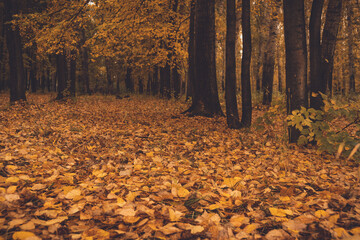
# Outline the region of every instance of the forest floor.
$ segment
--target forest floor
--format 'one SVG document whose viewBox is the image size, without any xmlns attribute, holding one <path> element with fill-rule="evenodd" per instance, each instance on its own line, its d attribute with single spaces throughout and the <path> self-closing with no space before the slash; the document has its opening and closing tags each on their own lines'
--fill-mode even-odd
<svg viewBox="0 0 360 240">
<path fill-rule="evenodd" d="M 180 114 L 188 106 L 180 101 L 169 101 L 146 97 L 133 96 L 123 99 L 107 96 L 85 96 L 63 102 L 51 101 L 51 95 L 29 95 L 27 104 L 8 106 L 8 95 L 0 95 L 0 235 L 0 239 L 294 239 L 360 239 L 360 191 L 358 179 L 358 161 L 336 160 L 334 156 L 318 154 L 316 149 L 303 148 L 285 143 L 284 115 L 279 114 L 274 122 L 264 127 L 254 125 L 251 129 L 231 130 L 227 128 L 225 118 L 188 117 Z M 264 113 L 260 110 L 254 110 L 254 121 Z"/>
</svg>

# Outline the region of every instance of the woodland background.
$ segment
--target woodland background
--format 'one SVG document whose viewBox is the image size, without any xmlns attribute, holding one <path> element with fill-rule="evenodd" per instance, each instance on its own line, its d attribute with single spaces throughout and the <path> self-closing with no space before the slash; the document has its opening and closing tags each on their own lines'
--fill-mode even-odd
<svg viewBox="0 0 360 240">
<path fill-rule="evenodd" d="M 360 171 L 359 167 L 360 127 L 359 71 L 360 47 L 360 4 L 358 0 L 241 0 L 136 0 L 132 1 L 112 0 L 1 0 L 0 5 L 0 93 L 0 239 L 150 239 L 357 239 L 360 234 Z"/>
</svg>

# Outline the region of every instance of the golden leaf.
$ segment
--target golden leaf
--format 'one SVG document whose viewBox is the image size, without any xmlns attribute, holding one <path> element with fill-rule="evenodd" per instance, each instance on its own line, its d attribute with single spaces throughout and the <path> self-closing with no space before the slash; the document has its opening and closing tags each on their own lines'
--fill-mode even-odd
<svg viewBox="0 0 360 240">
<path fill-rule="evenodd" d="M 68 199 L 74 199 L 80 197 L 82 192 L 81 191 L 80 189 L 74 189 L 72 190 L 65 195 L 65 198 Z"/>
<path fill-rule="evenodd" d="M 16 192 L 17 188 L 17 186 L 10 186 L 7 190 L 6 192 L 9 194 L 12 194 Z"/>
<path fill-rule="evenodd" d="M 324 210 L 319 210 L 315 212 L 315 216 L 319 218 L 326 218 L 330 216 L 330 214 Z"/>
<path fill-rule="evenodd" d="M 193 226 L 193 224 L 190 228 L 191 232 L 191 234 L 195 234 L 200 233 L 204 231 L 204 228 L 201 226 Z"/>
<path fill-rule="evenodd" d="M 34 233 L 25 231 L 18 231 L 20 232 L 15 232 L 12 237 L 15 240 L 27 240 L 25 239 L 30 238 L 34 239 L 32 238 L 37 236 Z M 37 239 L 39 239 L 38 237 Z"/>
<path fill-rule="evenodd" d="M 170 221 L 175 222 L 180 220 L 183 215 L 183 213 L 172 209 L 170 207 L 169 210 Z"/>
<path fill-rule="evenodd" d="M 17 183 L 20 179 L 17 177 L 10 177 L 6 179 L 5 182 L 6 183 Z"/>
<path fill-rule="evenodd" d="M 24 224 L 20 226 L 21 230 L 33 230 L 35 229 L 35 225 L 32 221 L 28 221 L 30 222 Z"/>
<path fill-rule="evenodd" d="M 240 227 L 244 224 L 249 224 L 249 218 L 248 218 L 243 215 L 233 215 L 230 219 L 230 224 L 231 222 L 232 226 L 236 227 Z"/>
<path fill-rule="evenodd" d="M 259 228 L 260 225 L 256 223 L 252 223 L 254 224 L 251 224 L 247 226 L 244 228 L 244 232 L 248 233 L 252 233 L 254 231 L 258 228 Z"/>
<path fill-rule="evenodd" d="M 103 240 L 110 239 L 110 233 L 104 230 L 97 228 L 93 228 L 84 232 L 82 236 L 82 239 L 90 239 Z"/>
</svg>

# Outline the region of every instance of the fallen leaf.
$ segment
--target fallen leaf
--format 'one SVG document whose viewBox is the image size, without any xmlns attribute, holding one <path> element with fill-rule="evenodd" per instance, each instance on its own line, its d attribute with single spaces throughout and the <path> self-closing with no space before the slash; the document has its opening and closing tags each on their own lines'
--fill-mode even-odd
<svg viewBox="0 0 360 240">
<path fill-rule="evenodd" d="M 34 233 L 25 231 L 18 231 L 20 232 L 15 232 L 12 237 L 15 240 L 25 240 L 29 238 L 34 239 L 35 236 L 36 238 L 36 235 Z M 37 239 L 39 239 L 38 237 Z"/>
<path fill-rule="evenodd" d="M 230 224 L 231 222 L 232 226 L 236 227 L 240 227 L 245 224 L 249 224 L 249 218 L 248 218 L 243 215 L 233 215 L 230 219 Z"/>
<path fill-rule="evenodd" d="M 65 198 L 68 199 L 73 199 L 78 197 L 81 196 L 82 193 L 80 189 L 74 189 L 72 190 L 65 195 Z"/>
</svg>

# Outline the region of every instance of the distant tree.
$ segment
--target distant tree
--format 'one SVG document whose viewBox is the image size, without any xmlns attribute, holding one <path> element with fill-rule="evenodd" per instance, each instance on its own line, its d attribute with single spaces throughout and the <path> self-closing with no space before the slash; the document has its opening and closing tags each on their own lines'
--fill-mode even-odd
<svg viewBox="0 0 360 240">
<path fill-rule="evenodd" d="M 240 124 L 237 104 L 236 91 L 236 49 L 235 51 L 236 43 L 236 0 L 227 0 L 227 9 L 226 20 L 227 24 L 226 35 L 226 59 L 225 82 L 225 88 L 226 110 L 226 114 L 228 127 L 234 129 L 240 128 Z"/>
<path fill-rule="evenodd" d="M 134 82 L 132 76 L 132 69 L 131 67 L 127 67 L 126 72 L 125 80 L 126 90 L 129 92 L 133 93 L 134 91 Z"/>
<path fill-rule="evenodd" d="M 65 96 L 65 92 L 67 81 L 67 69 L 66 58 L 64 52 L 61 52 L 56 55 L 56 65 L 57 85 L 57 95 L 56 99 L 59 100 L 63 99 Z"/>
<path fill-rule="evenodd" d="M 252 104 L 251 91 L 250 76 L 251 54 L 252 49 L 251 42 L 251 27 L 250 22 L 250 0 L 242 0 L 242 25 L 243 47 L 243 53 L 241 69 L 241 81 L 242 103 L 242 114 L 241 123 L 242 127 L 250 127 L 252 119 Z"/>
<path fill-rule="evenodd" d="M 306 35 L 305 29 L 304 6 L 304 0 L 283 0 L 284 16 L 285 43 L 286 53 L 286 88 L 287 114 L 291 114 L 292 111 L 304 107 L 308 108 L 307 81 L 307 58 Z M 289 127 L 289 141 L 293 143 L 297 141 L 301 133 L 294 127 Z"/>
<path fill-rule="evenodd" d="M 76 96 L 76 72 L 77 66 L 76 57 L 76 52 L 74 51 L 72 51 L 70 57 L 70 86 L 69 90 L 71 98 Z"/>
<path fill-rule="evenodd" d="M 215 115 L 223 115 L 219 101 L 216 77 L 215 43 L 216 32 L 215 31 L 215 0 L 197 0 L 195 10 L 195 79 L 193 83 L 193 94 L 192 105 L 186 112 L 192 115 L 199 115 L 211 117 Z"/>
<path fill-rule="evenodd" d="M 22 5 L 22 0 L 4 0 L 4 13 L 5 31 L 7 47 L 9 55 L 10 77 L 10 84 L 9 82 L 10 90 L 10 102 L 14 102 L 20 100 L 26 100 L 25 89 L 25 77 L 23 61 L 23 55 L 21 39 L 20 32 L 18 26 L 14 26 L 10 23 L 13 19 L 13 16 L 20 13 L 20 9 Z"/>
</svg>

